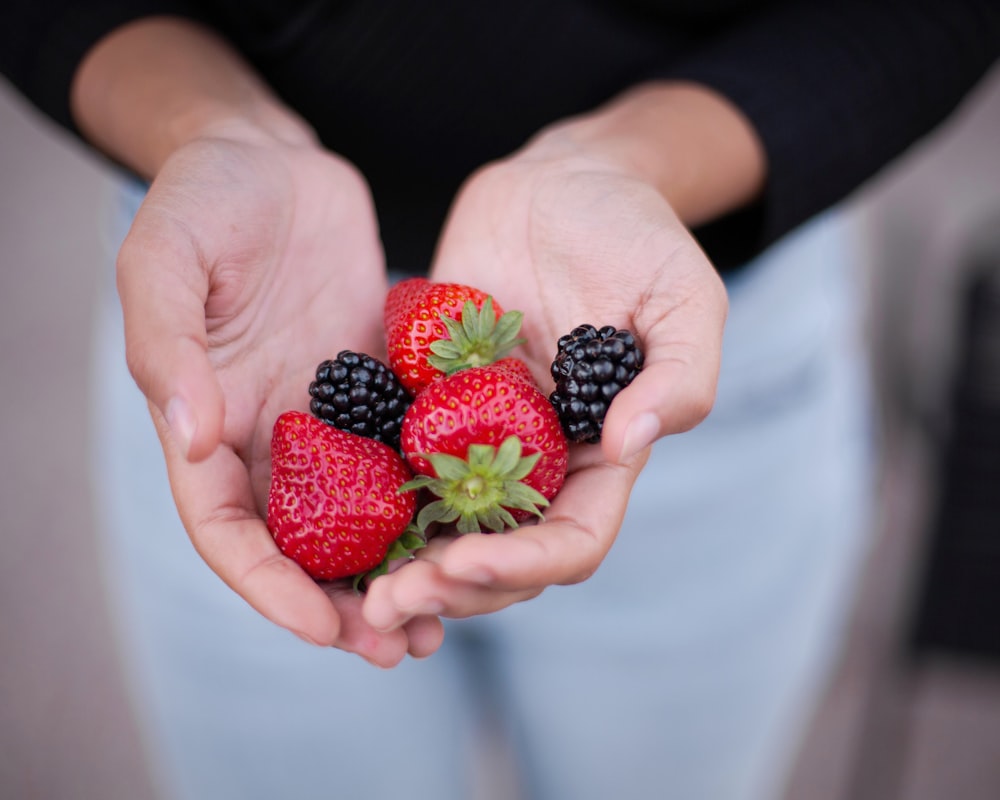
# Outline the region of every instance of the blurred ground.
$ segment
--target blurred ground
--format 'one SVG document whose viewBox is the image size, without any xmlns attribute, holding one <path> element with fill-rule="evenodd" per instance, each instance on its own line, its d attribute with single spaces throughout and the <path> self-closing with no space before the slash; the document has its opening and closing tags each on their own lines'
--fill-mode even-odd
<svg viewBox="0 0 1000 800">
<path fill-rule="evenodd" d="M 0 658 L 0 797 L 11 800 L 143 800 L 151 797 L 121 681 L 95 558 L 86 456 L 87 380 L 92 304 L 99 276 L 109 274 L 110 266 L 102 263 L 97 217 L 109 179 L 106 165 L 98 163 L 30 111 L 4 84 L 0 84 L 0 381 L 0 441 L 3 449 L 0 464 Z"/>
<path fill-rule="evenodd" d="M 99 281 L 109 279 L 99 240 L 100 207 L 111 180 L 111 170 L 27 107 L 5 84 L 0 84 L 0 236 L 4 261 L 0 274 L 0 439 L 4 449 L 0 477 L 0 654 L 0 796 L 6 800 L 146 800 L 153 797 L 118 668 L 95 557 L 86 459 L 87 361 L 93 300 Z M 954 121 L 851 203 L 870 230 L 870 253 L 878 265 L 872 333 L 887 394 L 886 461 L 882 487 L 882 529 L 864 582 L 845 658 L 804 746 L 788 800 L 996 800 L 1000 795 L 1000 668 L 983 661 L 941 654 L 911 659 L 902 647 L 933 490 L 934 443 L 920 422 L 939 400 L 954 354 L 954 279 L 964 245 L 983 208 L 1000 208 L 1000 79 L 995 73 Z"/>
<path fill-rule="evenodd" d="M 981 244 L 989 240 L 994 270 L 1000 267 L 1000 117 L 1000 67 L 987 78 L 945 126 L 907 154 L 851 201 L 864 231 L 871 285 L 870 331 L 883 412 L 884 457 L 878 539 L 863 582 L 844 660 L 806 743 L 788 800 L 994 800 L 1000 796 L 1000 663 L 977 652 L 913 647 L 911 634 L 923 585 L 923 569 L 937 521 L 943 444 L 951 423 L 949 402 L 962 351 L 962 291 L 973 267 L 982 265 Z M 1000 513 L 984 520 L 995 552 L 1000 545 Z M 989 466 L 999 476 L 1000 452 L 992 451 Z"/>
</svg>

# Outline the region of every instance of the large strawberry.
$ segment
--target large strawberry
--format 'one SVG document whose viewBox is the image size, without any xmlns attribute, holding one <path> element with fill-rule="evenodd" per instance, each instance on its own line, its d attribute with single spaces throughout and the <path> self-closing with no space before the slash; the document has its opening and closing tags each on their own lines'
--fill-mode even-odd
<svg viewBox="0 0 1000 800">
<path fill-rule="evenodd" d="M 552 405 L 530 378 L 530 373 L 505 361 L 492 366 L 468 368 L 430 384 L 414 401 L 402 420 L 401 446 L 406 459 L 419 475 L 404 488 L 428 489 L 439 498 L 420 510 L 416 523 L 422 531 L 432 522 L 455 523 L 461 533 L 484 530 L 500 531 L 534 515 L 539 516 L 565 481 L 568 462 L 568 444 Z"/>
<path fill-rule="evenodd" d="M 381 571 L 388 557 L 400 556 L 417 545 L 409 540 L 403 549 L 397 543 L 402 539 L 412 539 L 412 534 L 404 534 L 415 513 L 415 492 L 399 490 L 413 475 L 399 454 L 381 442 L 339 430 L 303 412 L 287 411 L 280 416 L 274 425 L 271 448 L 272 474 L 266 522 L 280 550 L 316 579 L 330 580 Z"/>
<path fill-rule="evenodd" d="M 463 284 L 433 282 L 423 278 L 410 278 L 394 285 L 388 293 L 384 308 L 384 319 L 389 365 L 409 392 L 415 395 L 434 380 L 468 367 L 490 364 L 505 356 L 522 340 L 517 338 L 523 314 L 515 311 L 505 313 L 492 297 L 480 290 Z"/>
</svg>

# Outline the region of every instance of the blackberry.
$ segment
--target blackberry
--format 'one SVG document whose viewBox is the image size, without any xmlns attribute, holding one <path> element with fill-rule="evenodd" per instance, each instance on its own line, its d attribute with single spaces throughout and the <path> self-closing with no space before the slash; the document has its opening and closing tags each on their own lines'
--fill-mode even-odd
<svg viewBox="0 0 1000 800">
<path fill-rule="evenodd" d="M 343 349 L 334 360 L 325 360 L 317 367 L 315 380 L 309 386 L 311 412 L 321 420 L 342 430 L 377 440 L 398 450 L 402 417 L 413 400 L 387 365 L 368 355 Z"/>
<path fill-rule="evenodd" d="M 551 366 L 551 375 L 557 386 L 550 397 L 568 439 L 573 442 L 597 443 L 600 439 L 605 416 L 613 398 L 634 379 L 643 365 L 644 357 L 634 335 L 628 330 L 616 330 L 612 325 L 599 328 L 585 323 L 558 340 L 558 352 Z"/>
</svg>

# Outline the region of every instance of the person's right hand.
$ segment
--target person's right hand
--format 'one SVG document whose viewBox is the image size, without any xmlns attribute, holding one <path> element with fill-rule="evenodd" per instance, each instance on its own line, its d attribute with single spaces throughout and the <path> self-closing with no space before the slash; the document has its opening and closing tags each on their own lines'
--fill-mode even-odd
<svg viewBox="0 0 1000 800">
<path fill-rule="evenodd" d="M 274 421 L 283 410 L 308 407 L 307 387 L 317 364 L 345 347 L 378 355 L 381 348 L 381 317 L 386 278 L 373 208 L 366 184 L 352 165 L 310 143 L 287 143 L 249 128 L 229 126 L 191 141 L 172 154 L 159 171 L 121 249 L 117 266 L 129 368 L 148 401 L 163 447 L 174 497 L 182 520 L 198 553 L 232 589 L 268 619 L 315 643 L 355 652 L 380 666 L 392 666 L 407 654 L 426 656 L 439 647 L 443 634 L 437 617 L 419 617 L 403 629 L 378 633 L 360 617 L 361 599 L 347 583 L 320 586 L 279 552 L 264 522 L 270 471 L 270 438 Z"/>
</svg>

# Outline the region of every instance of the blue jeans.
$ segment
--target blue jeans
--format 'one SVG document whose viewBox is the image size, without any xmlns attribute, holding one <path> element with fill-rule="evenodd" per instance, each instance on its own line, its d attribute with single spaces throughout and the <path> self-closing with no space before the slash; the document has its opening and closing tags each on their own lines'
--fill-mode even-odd
<svg viewBox="0 0 1000 800">
<path fill-rule="evenodd" d="M 788 238 L 728 281 L 731 305 L 717 405 L 696 430 L 659 441 L 635 489 L 619 540 L 595 576 L 579 586 L 550 588 L 541 597 L 487 617 L 449 623 L 445 646 L 433 657 L 385 672 L 338 651 L 314 649 L 262 619 L 219 581 L 196 555 L 176 517 L 157 441 L 141 396 L 125 370 L 120 317 L 112 289 L 95 342 L 95 487 L 106 549 L 106 576 L 124 660 L 148 752 L 165 797 L 173 800 L 245 800 L 319 796 L 414 800 L 676 798 L 680 800 L 774 800 L 836 657 L 869 536 L 874 469 L 869 396 L 850 228 L 833 212 Z M 126 194 L 117 239 L 123 235 L 140 196 Z M 503 787 L 483 787 L 483 770 L 499 768 Z"/>
</svg>

